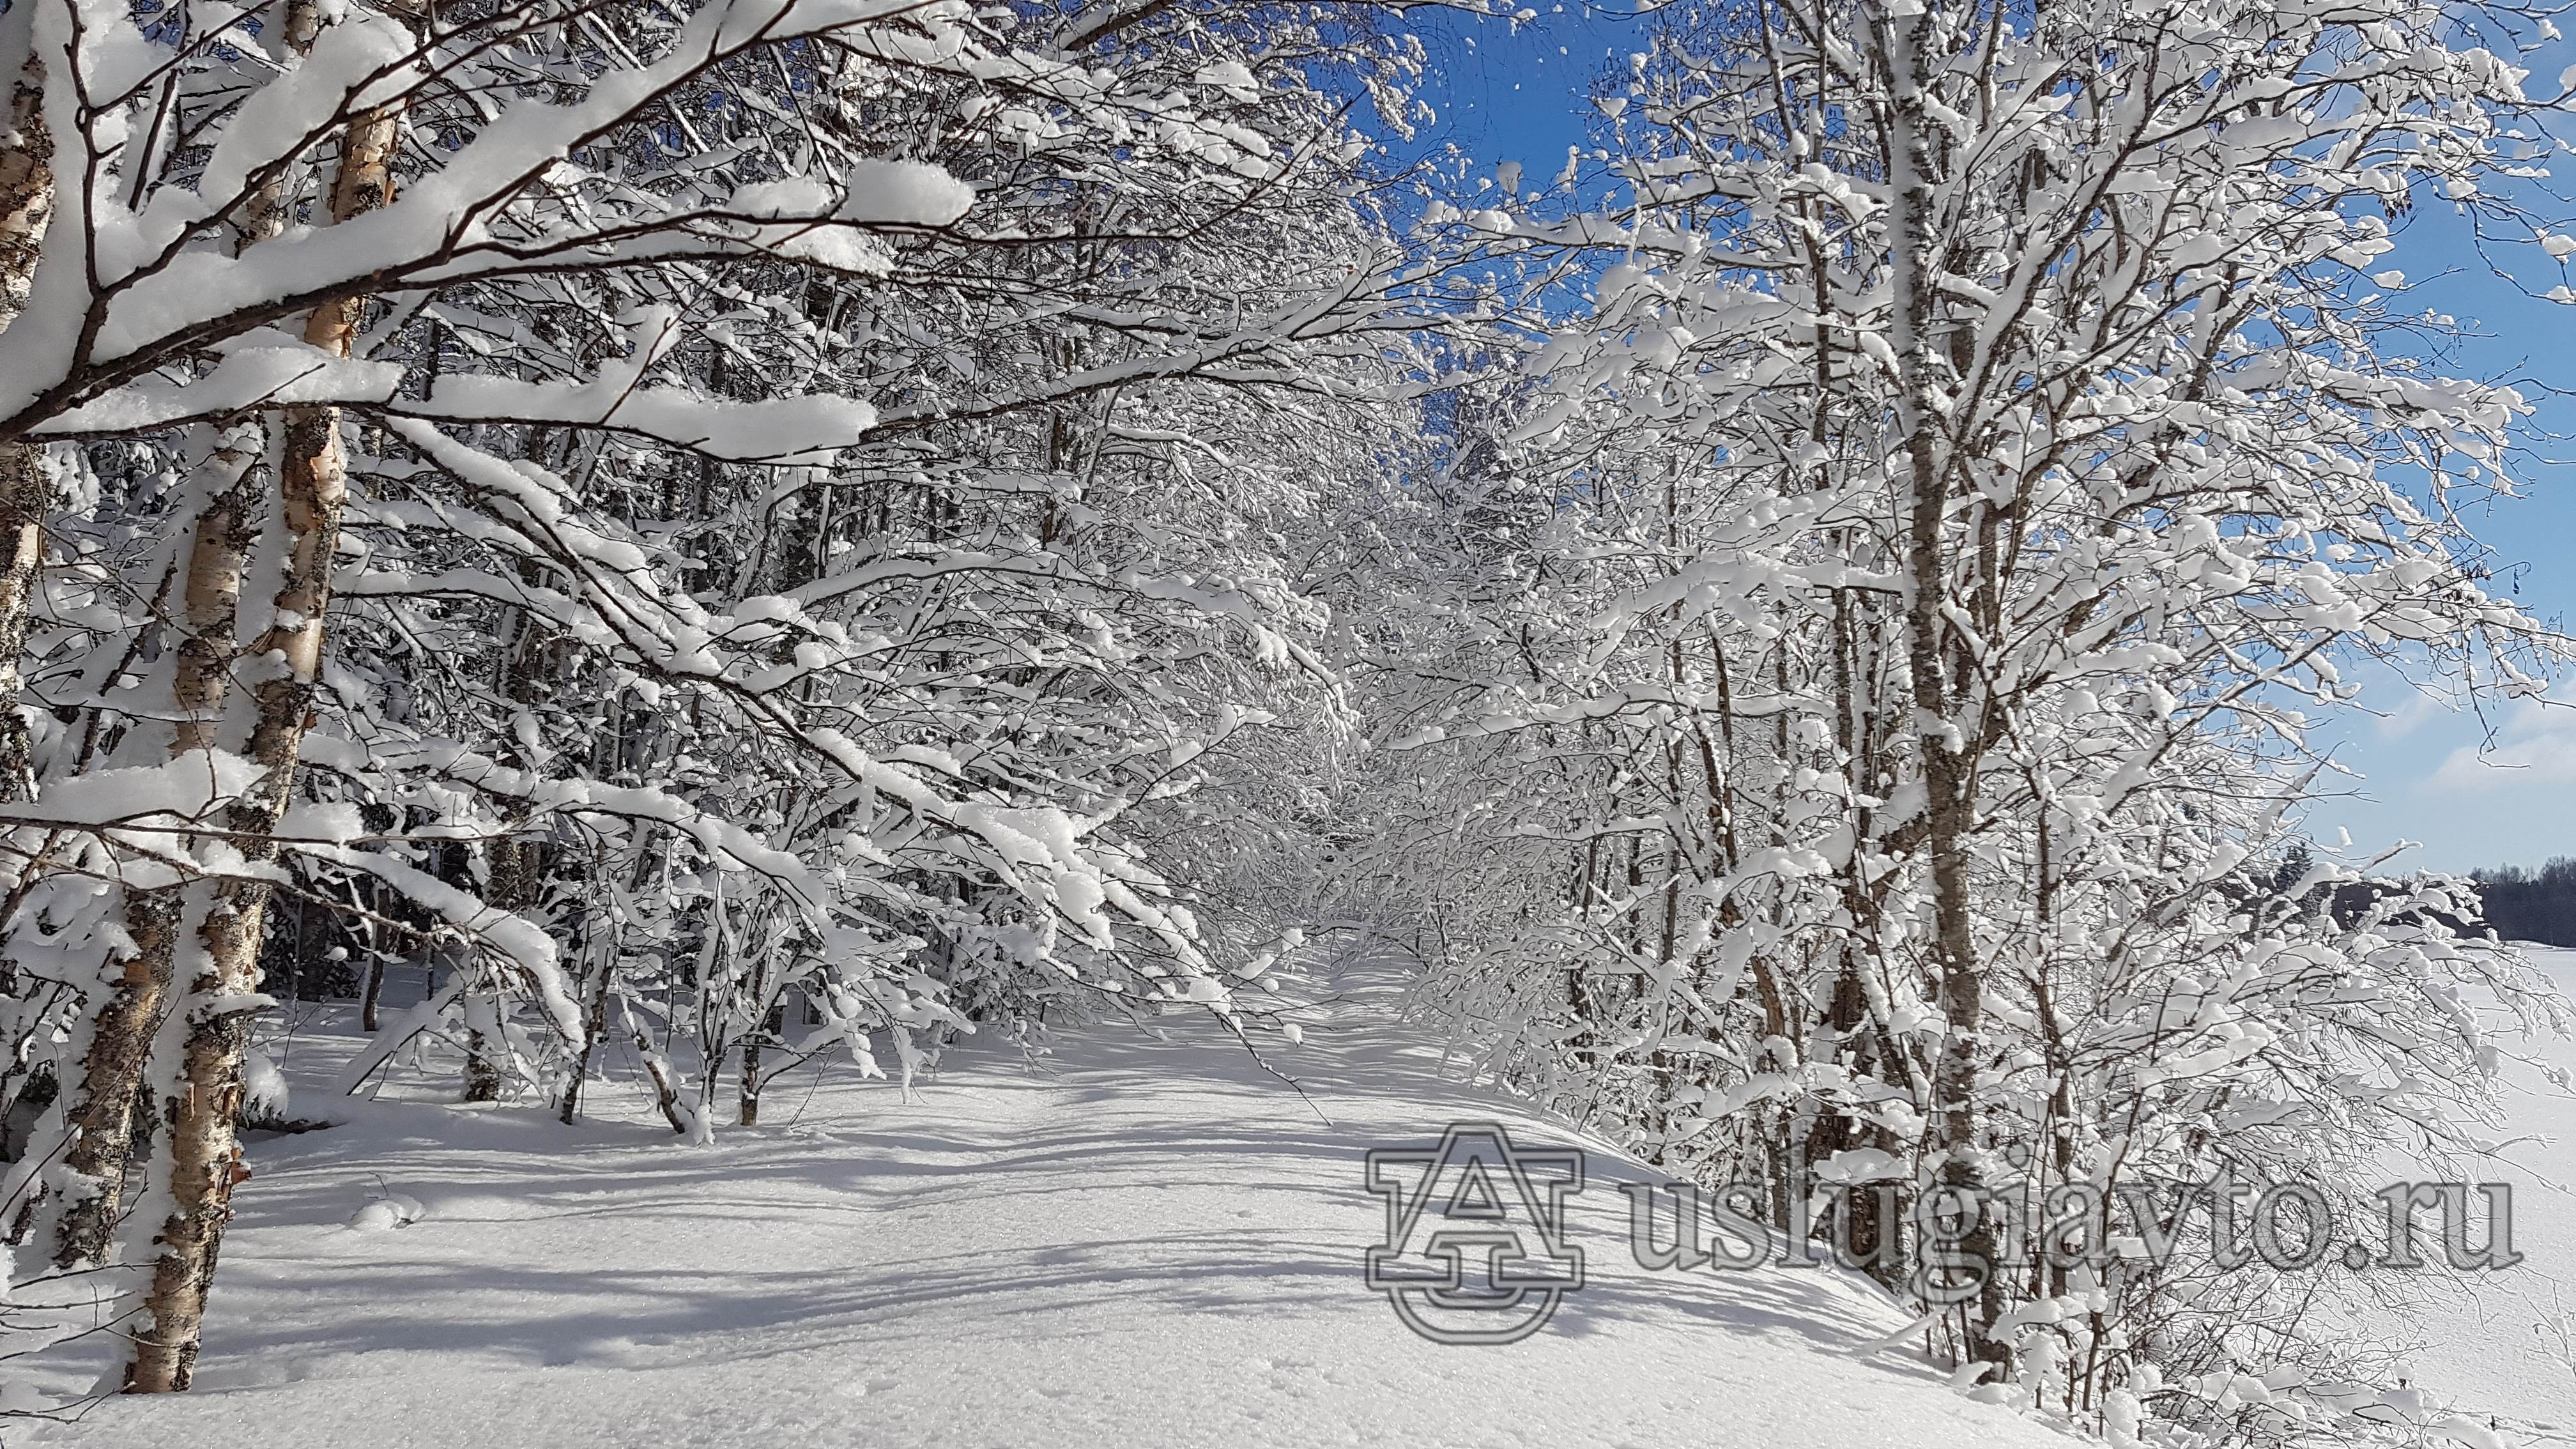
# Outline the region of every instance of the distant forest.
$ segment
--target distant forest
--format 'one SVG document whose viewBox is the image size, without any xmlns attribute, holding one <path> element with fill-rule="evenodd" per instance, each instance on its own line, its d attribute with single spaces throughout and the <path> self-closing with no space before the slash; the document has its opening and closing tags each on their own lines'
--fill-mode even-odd
<svg viewBox="0 0 2576 1449">
<path fill-rule="evenodd" d="M 2535 871 L 2513 866 L 2474 871 L 2472 876 L 2480 885 L 2486 920 L 2502 940 L 2521 940 L 2560 946 L 2576 946 L 2576 857 L 2553 858 Z"/>
</svg>

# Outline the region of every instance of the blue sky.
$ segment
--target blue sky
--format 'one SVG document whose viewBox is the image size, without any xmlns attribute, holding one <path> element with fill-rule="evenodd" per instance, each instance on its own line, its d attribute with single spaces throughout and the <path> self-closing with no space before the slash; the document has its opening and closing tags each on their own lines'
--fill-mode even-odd
<svg viewBox="0 0 2576 1449">
<path fill-rule="evenodd" d="M 2563 680 L 2551 693 L 2568 704 L 2505 703 L 2465 709 L 2445 691 L 2414 688 L 2391 670 L 2347 671 L 2368 684 L 2359 708 L 2327 721 L 2318 736 L 2358 778 L 2335 781 L 2309 814 L 2309 832 L 2331 843 L 2342 830 L 2371 851 L 2414 841 L 2400 862 L 2450 871 L 2576 854 L 2576 679 Z M 2451 366 L 2460 373 L 2528 378 L 2538 415 L 2535 455 L 2571 461 L 2526 466 L 2527 496 L 2482 502 L 2467 517 L 2510 574 L 2498 584 L 2541 618 L 2564 625 L 2576 618 L 2576 399 L 2550 396 L 2538 387 L 2576 388 L 2576 309 L 2535 301 L 2499 279 L 2465 241 L 2465 230 L 2436 207 L 2419 208 L 2387 262 L 2414 278 L 2412 300 L 2450 312 L 2484 333 Z M 1558 173 L 1570 144 L 1587 143 L 1588 89 L 1606 66 L 1642 46 L 1639 20 L 1549 0 L 1522 0 L 1542 13 L 1524 26 L 1435 12 L 1423 27 L 1434 65 L 1423 94 L 1440 116 L 1420 140 L 1453 143 L 1473 157 L 1480 175 L 1502 162 L 1520 162 L 1533 188 Z M 2562 279 L 2536 247 L 2514 262 L 2540 292 Z M 2531 59 L 2537 90 L 2576 54 Z"/>
</svg>

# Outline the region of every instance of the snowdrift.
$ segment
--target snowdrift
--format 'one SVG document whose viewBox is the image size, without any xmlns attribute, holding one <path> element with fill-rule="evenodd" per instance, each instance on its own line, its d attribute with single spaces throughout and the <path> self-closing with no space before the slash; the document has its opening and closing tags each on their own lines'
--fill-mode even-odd
<svg viewBox="0 0 2576 1449">
<path fill-rule="evenodd" d="M 912 1099 L 839 1066 L 770 1092 L 767 1125 L 700 1147 L 674 1141 L 631 1093 L 594 1093 L 610 1118 L 565 1128 L 533 1108 L 358 1102 L 339 1129 L 257 1141 L 215 1295 L 198 1390 L 180 1398 L 103 1400 L 35 1442 L 88 1449 L 393 1449 L 630 1446 L 1287 1446 L 1342 1444 L 1998 1449 L 2070 1442 L 2008 1408 L 1964 1399 L 1904 1351 L 1874 1348 L 1906 1319 L 1864 1283 L 1828 1269 L 1649 1275 L 1629 1260 L 1621 1181 L 1652 1180 L 1650 1171 L 1442 1076 L 1435 1053 L 1409 1042 L 1382 992 L 1357 991 L 1311 1018 L 1304 1047 L 1277 1060 L 1303 1098 L 1198 1017 L 1169 1017 L 1159 1031 L 1101 1028 L 1037 1063 L 990 1043 L 954 1048 Z M 1590 1181 L 1570 1203 L 1569 1237 L 1586 1251 L 1590 1279 L 1532 1339 L 1506 1347 L 1447 1347 L 1416 1338 L 1362 1281 L 1363 1254 L 1384 1232 L 1383 1204 L 1364 1189 L 1365 1148 L 1430 1145 L 1457 1118 L 1498 1120 L 1520 1144 L 1582 1147 Z M 281 1045 L 289 1077 L 319 1085 L 353 1040 L 326 1022 Z M 53 1387 L 96 1367 L 56 1362 Z"/>
</svg>

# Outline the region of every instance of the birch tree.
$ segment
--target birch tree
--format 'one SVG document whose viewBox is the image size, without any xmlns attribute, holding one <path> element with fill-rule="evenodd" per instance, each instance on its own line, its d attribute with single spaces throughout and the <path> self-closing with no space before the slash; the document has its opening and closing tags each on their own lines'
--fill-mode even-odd
<svg viewBox="0 0 2576 1449">
<path fill-rule="evenodd" d="M 1114 11 L 979 17 L 964 5 L 741 0 L 668 10 L 583 4 L 129 9 L 43 0 L 10 11 L 21 123 L 6 178 L 25 285 L 0 366 L 0 440 L 52 503 L 23 510 L 27 786 L 10 816 L 9 1084 L 62 1083 L 0 1187 L 9 1235 L 64 1270 L 141 1268 L 130 1389 L 185 1389 L 240 1159 L 234 1136 L 270 902 L 287 896 L 451 965 L 442 990 L 362 1053 L 347 1085 L 364 1090 L 406 1042 L 455 1040 L 474 1096 L 540 1095 L 572 1114 L 603 1032 L 633 1039 L 675 1131 L 709 1135 L 726 1085 L 745 1124 L 775 1070 L 828 1052 L 904 1072 L 951 1034 L 1042 1023 L 1046 1008 L 1204 1011 L 1239 1033 L 1260 1018 L 1230 984 L 1254 945 L 1204 926 L 1159 843 L 1218 762 L 1321 681 L 1274 530 L 1324 478 L 1269 467 L 1241 499 L 1211 491 L 1195 460 L 1239 448 L 1286 460 L 1325 407 L 1374 420 L 1409 281 L 1351 197 L 1365 144 L 1305 69 L 1337 67 L 1396 99 L 1417 53 L 1349 16 Z M 1371 444 L 1351 438 L 1302 456 L 1362 468 Z M 148 1102 L 149 1153 L 125 1132 Z"/>
</svg>

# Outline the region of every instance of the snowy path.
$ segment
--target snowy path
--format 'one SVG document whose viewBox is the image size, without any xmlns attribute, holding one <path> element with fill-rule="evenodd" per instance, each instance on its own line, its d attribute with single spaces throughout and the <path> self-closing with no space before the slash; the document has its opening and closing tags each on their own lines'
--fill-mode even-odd
<svg viewBox="0 0 2576 1449">
<path fill-rule="evenodd" d="M 40 1442 L 103 1449 L 683 1446 L 1300 1446 L 1333 1444 L 1994 1449 L 2070 1442 L 2032 1422 L 1952 1394 L 1927 1370 L 1865 1347 L 1902 1320 L 1849 1283 L 1814 1271 L 1646 1275 L 1627 1259 L 1619 1181 L 1639 1170 L 1595 1148 L 1572 1219 L 1593 1279 L 1536 1338 L 1504 1348 L 1444 1348 L 1413 1338 L 1359 1276 L 1383 1215 L 1361 1184 L 1363 1147 L 1430 1143 L 1452 1115 L 1501 1119 L 1525 1144 L 1568 1139 L 1450 1081 L 1376 1009 L 1345 1005 L 1319 1024 L 1291 1063 L 1331 1125 L 1201 1026 L 1177 1023 L 1167 1044 L 1120 1032 L 1075 1043 L 1042 1073 L 994 1052 L 956 1054 L 916 1103 L 834 1072 L 793 1124 L 729 1134 L 712 1149 L 679 1145 L 635 1119 L 563 1128 L 532 1110 L 377 1104 L 350 1127 L 261 1143 L 225 1257 L 198 1391 L 180 1399 L 109 1399 Z M 427 1209 L 411 1227 L 369 1233 L 344 1226 L 378 1191 L 377 1176 Z M 796 1116 L 801 1080 L 770 1098 L 775 1118 Z"/>
</svg>

